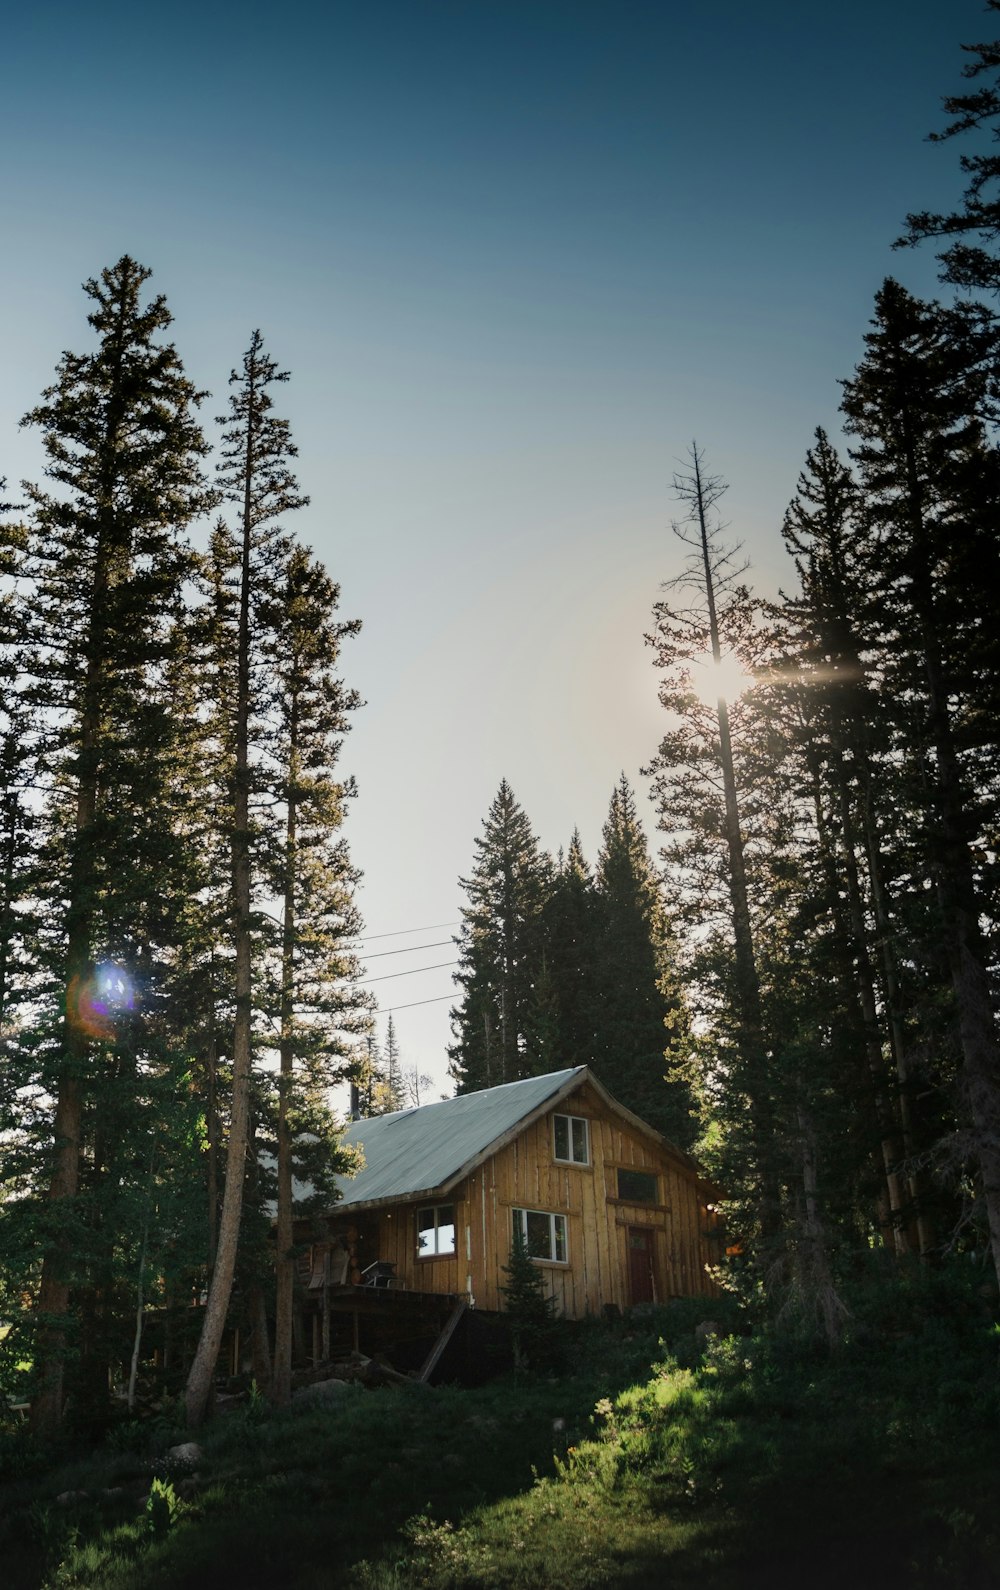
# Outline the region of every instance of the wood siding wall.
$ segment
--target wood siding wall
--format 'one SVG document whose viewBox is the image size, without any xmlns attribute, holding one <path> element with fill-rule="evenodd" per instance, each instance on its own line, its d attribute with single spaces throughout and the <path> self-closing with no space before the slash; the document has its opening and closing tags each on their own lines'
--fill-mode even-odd
<svg viewBox="0 0 1000 1590">
<path fill-rule="evenodd" d="M 711 1294 L 716 1290 L 705 1268 L 717 1258 L 705 1188 L 686 1164 L 608 1112 L 596 1094 L 585 1088 L 531 1125 L 477 1169 L 449 1200 L 455 1204 L 457 1251 L 453 1257 L 419 1258 L 416 1251 L 416 1204 L 357 1215 L 358 1221 L 377 1221 L 377 1258 L 392 1261 L 398 1280 L 409 1289 L 468 1294 L 478 1307 L 496 1311 L 503 1305 L 500 1291 L 511 1242 L 513 1207 L 566 1215 L 568 1263 L 539 1263 L 549 1289 L 563 1315 L 577 1319 L 610 1303 L 622 1308 L 630 1305 L 629 1227 L 640 1228 L 652 1234 L 653 1288 L 657 1302 L 679 1295 Z M 580 1115 L 589 1120 L 590 1165 L 556 1164 L 553 1154 L 553 1113 Z M 637 1169 L 658 1177 L 657 1204 L 625 1202 L 617 1198 L 617 1169 Z"/>
</svg>

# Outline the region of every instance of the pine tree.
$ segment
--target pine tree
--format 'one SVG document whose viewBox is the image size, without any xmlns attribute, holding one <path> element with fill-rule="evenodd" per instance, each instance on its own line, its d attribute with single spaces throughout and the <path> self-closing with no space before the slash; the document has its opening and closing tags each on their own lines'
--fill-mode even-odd
<svg viewBox="0 0 1000 1590">
<path fill-rule="evenodd" d="M 745 568 L 735 563 L 739 548 L 723 545 L 716 509 L 726 485 L 705 472 L 703 453 L 693 446 L 689 471 L 675 477 L 675 491 L 688 508 L 688 518 L 673 531 L 690 550 L 687 569 L 671 584 L 675 592 L 692 595 L 689 604 L 676 600 L 656 604 L 656 664 L 666 671 L 660 700 L 677 717 L 678 726 L 665 736 L 651 769 L 662 828 L 674 827 L 674 807 L 682 802 L 690 829 L 665 852 L 668 868 L 686 847 L 702 877 L 691 884 L 688 905 L 700 919 L 700 932 L 713 928 L 729 962 L 723 974 L 735 1048 L 732 1086 L 746 1101 L 746 1166 L 750 1196 L 765 1245 L 775 1244 L 780 1224 L 780 1178 L 773 1102 L 773 1051 L 765 1032 L 760 980 L 753 929 L 745 827 L 748 787 L 739 788 L 732 721 L 741 709 L 728 698 L 722 668 L 724 653 L 752 662 L 747 654 L 755 642 L 757 606 L 739 581 Z M 692 685 L 692 664 L 705 655 L 716 679 L 714 708 L 699 703 Z M 718 840 L 725 846 L 724 894 L 719 893 Z"/>
<path fill-rule="evenodd" d="M 900 926 L 893 919 L 888 835 L 899 830 L 900 801 L 891 801 L 896 785 L 892 759 L 875 753 L 886 746 L 888 725 L 876 692 L 870 616 L 872 567 L 877 561 L 859 487 L 822 430 L 818 431 L 782 529 L 801 581 L 801 595 L 785 601 L 784 614 L 795 627 L 797 696 L 797 739 L 815 789 L 817 839 L 827 871 L 826 898 L 840 952 L 835 975 L 855 990 L 837 1026 L 854 1030 L 854 1042 L 864 1050 L 871 1085 L 867 1105 L 881 1156 L 890 1245 L 902 1250 L 912 1245 L 925 1255 L 933 1245 L 926 1178 L 920 1168 L 930 1145 L 919 1118 L 929 1079 L 915 1076 L 896 944 Z"/>
<path fill-rule="evenodd" d="M 596 965 L 597 1015 L 593 1062 L 598 1075 L 616 1098 L 679 1146 L 689 1148 L 693 1135 L 693 1098 L 680 1072 L 686 1023 L 660 888 L 652 865 L 631 786 L 623 772 L 612 795 L 597 863 L 595 897 L 600 947 Z"/>
<path fill-rule="evenodd" d="M 542 1071 L 537 1041 L 538 985 L 543 963 L 542 918 L 552 866 L 540 849 L 527 818 L 504 779 L 483 825 L 483 835 L 475 840 L 477 858 L 471 877 L 460 881 L 468 896 L 459 943 L 460 969 L 456 979 L 464 989 L 462 1003 L 451 1013 L 456 1042 L 449 1048 L 452 1074 L 463 1092 L 510 1081 Z"/>
<path fill-rule="evenodd" d="M 36 1429 L 52 1430 L 61 1418 L 71 1331 L 87 1357 L 94 1337 L 70 1310 L 74 1295 L 107 1303 L 113 1225 L 100 1197 L 129 1174 L 127 1165 L 109 1166 L 115 1111 L 134 1089 L 150 1034 L 124 1007 L 102 1015 L 97 963 L 107 958 L 131 970 L 148 1011 L 175 927 L 171 919 L 179 857 L 169 801 L 170 767 L 178 731 L 163 684 L 174 610 L 193 563 L 183 529 L 211 503 L 200 468 L 205 446 L 194 412 L 201 397 L 184 375 L 174 347 L 157 339 L 171 319 L 163 298 L 140 302 L 149 272 L 127 256 L 83 288 L 94 305 L 88 319 L 99 340 L 95 353 L 63 355 L 55 382 L 24 422 L 41 428 L 53 490 L 27 486 L 32 513 L 27 571 L 31 582 L 30 651 L 22 700 L 34 717 L 48 801 L 37 888 L 47 896 L 33 951 L 48 1009 L 33 1047 L 40 1082 L 55 1099 L 36 1350 L 39 1390 L 32 1407 Z M 67 1013 L 60 1020 L 50 1002 L 57 988 L 67 990 Z M 81 1164 L 87 1155 L 87 1186 L 81 1190 Z"/>
<path fill-rule="evenodd" d="M 585 858 L 578 830 L 574 829 L 566 855 L 559 857 L 543 912 L 543 933 L 545 949 L 545 983 L 554 1006 L 556 1068 L 581 1064 L 594 1065 L 600 1020 L 598 982 L 602 948 L 598 902 L 589 865 Z"/>
<path fill-rule="evenodd" d="M 379 1106 L 385 1089 L 385 1069 L 377 1033 L 370 1027 L 356 1048 L 350 1072 L 352 1086 L 356 1091 L 358 1112 L 362 1119 L 381 1113 Z"/>
<path fill-rule="evenodd" d="M 960 209 L 948 213 L 920 212 L 907 215 L 907 231 L 895 246 L 911 246 L 928 239 L 956 239 L 939 256 L 943 267 L 941 279 L 964 289 L 1000 292 L 1000 263 L 994 247 L 1000 228 L 1000 200 L 995 189 L 1000 177 L 1000 155 L 980 152 L 961 155 L 961 169 L 969 179 Z M 931 133 L 930 140 L 936 143 L 989 128 L 995 144 L 1000 123 L 1000 39 L 961 46 L 972 58 L 963 69 L 963 77 L 980 85 L 965 93 L 948 96 L 943 101 L 946 114 L 954 119 L 943 131 Z M 987 10 L 1000 12 L 1000 0 L 987 0 Z M 991 73 L 993 81 L 982 81 Z"/>
<path fill-rule="evenodd" d="M 231 533 L 233 563 L 238 560 L 238 613 L 236 618 L 234 695 L 221 707 L 227 721 L 222 748 L 231 757 L 227 790 L 230 818 L 228 833 L 232 878 L 232 933 L 234 973 L 231 1092 L 225 1182 L 214 1261 L 202 1331 L 184 1394 L 188 1424 L 196 1427 L 204 1416 L 231 1297 L 239 1239 L 248 1143 L 253 1049 L 254 849 L 251 819 L 253 717 L 263 711 L 260 643 L 263 606 L 271 599 L 282 562 L 284 543 L 276 521 L 305 504 L 289 465 L 296 452 L 286 422 L 273 414 L 272 386 L 288 378 L 264 351 L 261 333 L 255 330 L 239 370 L 232 371 L 229 413 L 219 421 L 225 426 L 219 477 L 224 499 L 236 508 L 238 529 Z"/>
<path fill-rule="evenodd" d="M 515 1367 L 519 1369 L 552 1369 L 557 1341 L 556 1307 L 554 1299 L 547 1293 L 541 1272 L 529 1256 L 524 1235 L 519 1223 L 514 1225 L 510 1256 L 503 1270 L 506 1280 L 500 1289 L 504 1299 L 504 1311 L 511 1334 Z"/>
<path fill-rule="evenodd" d="M 387 1022 L 385 1051 L 387 1080 L 388 1104 L 389 1111 L 396 1111 L 405 1107 L 406 1101 L 401 1057 L 392 1014 L 390 1011 Z"/>
<path fill-rule="evenodd" d="M 273 886 L 282 906 L 278 1002 L 279 1050 L 275 1338 L 272 1397 L 281 1406 L 290 1398 L 294 1269 L 293 1232 L 293 1155 L 296 1119 L 302 1115 L 302 1098 L 322 1096 L 345 1072 L 352 1038 L 365 1020 L 365 998 L 353 987 L 359 968 L 351 946 L 361 927 L 353 898 L 357 877 L 340 832 L 353 784 L 337 779 L 335 769 L 351 712 L 360 704 L 356 693 L 345 689 L 337 673 L 342 640 L 358 632 L 359 624 L 336 621 L 339 589 L 307 551 L 296 547 L 288 553 L 284 576 L 267 627 L 271 635 L 263 650 L 271 663 L 277 719 L 271 750 L 281 774 L 274 790 L 285 816 L 283 840 L 276 856 Z M 390 1018 L 390 1065 L 398 1069 L 398 1053 Z"/>
<path fill-rule="evenodd" d="M 995 528 L 1000 489 L 1000 457 L 987 439 L 982 418 L 990 399 L 995 327 L 980 306 L 923 304 L 889 280 L 879 293 L 865 358 L 845 390 L 843 405 L 884 569 L 879 595 L 879 615 L 888 679 L 907 718 L 902 729 L 911 770 L 911 798 L 924 815 L 920 847 L 934 883 L 940 916 L 939 943 L 949 970 L 961 1055 L 961 1092 L 971 1146 L 978 1165 L 995 1266 L 1000 1271 L 1000 1053 L 983 922 L 997 917 L 981 862 L 985 824 L 994 829 L 998 810 L 988 795 L 996 762 L 996 721 L 981 705 L 997 702 L 1000 665 L 989 596 L 1000 576 Z"/>
<path fill-rule="evenodd" d="M 32 924 L 31 886 L 37 825 L 29 794 L 36 770 L 32 753 L 31 714 L 12 679 L 7 681 L 4 706 L 0 710 L 0 1054 L 13 1042 L 16 1014 L 26 1006 L 29 995 L 29 941 Z M 4 1080 L 15 1083 L 15 1068 L 4 1066 Z"/>
</svg>

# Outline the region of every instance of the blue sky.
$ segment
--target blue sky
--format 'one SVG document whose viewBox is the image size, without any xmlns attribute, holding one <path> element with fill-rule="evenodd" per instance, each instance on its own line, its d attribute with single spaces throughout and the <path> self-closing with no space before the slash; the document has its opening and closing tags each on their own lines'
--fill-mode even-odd
<svg viewBox="0 0 1000 1590">
<path fill-rule="evenodd" d="M 778 527 L 815 425 L 837 429 L 838 379 L 851 374 L 881 278 L 894 272 L 916 293 L 936 291 L 932 256 L 889 250 L 907 210 L 950 204 L 959 194 L 958 149 L 924 142 L 960 77 L 960 43 L 995 32 L 977 0 L 842 0 L 838 6 L 578 0 L 371 0 L 366 4 L 175 4 L 163 9 L 41 2 L 5 17 L 5 91 L 0 107 L 0 319 L 6 373 L 0 389 L 0 470 L 13 480 L 39 471 L 37 440 L 16 428 L 66 348 L 87 344 L 81 281 L 127 250 L 150 266 L 175 315 L 174 337 L 191 375 L 213 393 L 205 417 L 221 412 L 227 375 L 257 325 L 292 380 L 282 395 L 300 451 L 299 478 L 313 500 L 295 524 L 342 584 L 344 614 L 364 620 L 343 669 L 367 699 L 344 753 L 361 786 L 348 832 L 365 880 L 361 901 L 370 935 L 455 920 L 478 826 L 504 775 L 553 850 L 578 823 L 590 857 L 619 771 L 636 781 L 660 734 L 655 675 L 641 639 L 661 582 L 677 570 L 670 477 L 692 436 L 731 483 L 726 509 L 765 590 L 789 579 Z M 447 1002 L 398 1012 L 403 1057 L 442 1080 Z M 384 1007 L 448 994 L 448 970 L 377 985 Z M 423 962 L 373 961 L 372 974 Z"/>
</svg>

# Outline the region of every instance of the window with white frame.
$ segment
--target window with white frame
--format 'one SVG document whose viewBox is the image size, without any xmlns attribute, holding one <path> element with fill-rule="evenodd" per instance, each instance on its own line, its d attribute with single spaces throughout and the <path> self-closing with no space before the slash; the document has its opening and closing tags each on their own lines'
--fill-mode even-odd
<svg viewBox="0 0 1000 1590">
<path fill-rule="evenodd" d="M 589 1146 L 589 1124 L 586 1118 L 560 1114 L 554 1114 L 553 1119 L 554 1157 L 557 1162 L 586 1165 L 590 1163 Z"/>
<path fill-rule="evenodd" d="M 526 1209 L 514 1208 L 512 1212 L 514 1232 L 520 1231 L 529 1257 L 537 1260 L 560 1263 L 568 1263 L 567 1224 L 565 1215 Z"/>
<path fill-rule="evenodd" d="M 448 1256 L 456 1254 L 456 1229 L 454 1204 L 424 1207 L 417 1211 L 417 1239 L 418 1257 L 428 1257 Z"/>
</svg>

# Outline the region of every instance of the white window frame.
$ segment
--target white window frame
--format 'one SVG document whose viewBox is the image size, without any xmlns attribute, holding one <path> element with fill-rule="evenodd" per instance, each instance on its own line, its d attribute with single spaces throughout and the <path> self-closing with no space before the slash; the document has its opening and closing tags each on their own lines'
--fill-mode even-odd
<svg viewBox="0 0 1000 1590">
<path fill-rule="evenodd" d="M 416 1243 L 418 1259 L 428 1260 L 456 1256 L 458 1249 L 458 1229 L 456 1221 L 456 1205 L 452 1203 L 420 1206 L 416 1212 Z M 443 1226 L 452 1228 L 452 1245 L 448 1248 L 442 1249 L 439 1245 L 439 1232 Z M 421 1247 L 420 1239 L 422 1230 L 427 1231 L 433 1230 L 434 1247 L 429 1250 Z M 421 1227 L 421 1217 L 431 1213 L 434 1218 L 433 1229 L 429 1226 Z M 449 1211 L 452 1219 L 442 1222 L 439 1218 L 442 1211 Z"/>
<path fill-rule="evenodd" d="M 568 1243 L 568 1224 L 566 1215 L 559 1213 L 514 1207 L 512 1211 L 512 1230 L 520 1230 L 526 1249 L 528 1249 L 528 1230 L 527 1223 L 529 1215 L 546 1220 L 549 1226 L 548 1254 L 532 1254 L 529 1249 L 528 1255 L 534 1262 L 556 1264 L 564 1266 L 569 1264 Z M 562 1257 L 559 1257 L 560 1238 L 558 1234 L 561 1234 Z"/>
<path fill-rule="evenodd" d="M 589 1122 L 588 1118 L 557 1112 L 553 1116 L 553 1158 L 557 1164 L 590 1165 L 591 1161 L 590 1155 Z M 570 1155 L 566 1158 L 559 1154 L 557 1143 L 557 1124 L 561 1120 L 567 1122 L 567 1141 Z M 576 1146 L 574 1140 L 576 1127 L 582 1127 L 583 1143 L 583 1157 L 578 1157 L 574 1151 Z"/>
</svg>

